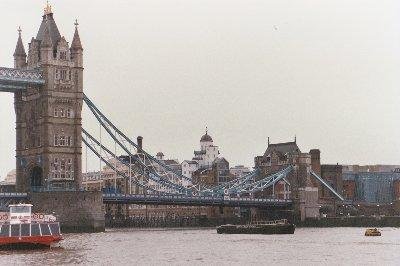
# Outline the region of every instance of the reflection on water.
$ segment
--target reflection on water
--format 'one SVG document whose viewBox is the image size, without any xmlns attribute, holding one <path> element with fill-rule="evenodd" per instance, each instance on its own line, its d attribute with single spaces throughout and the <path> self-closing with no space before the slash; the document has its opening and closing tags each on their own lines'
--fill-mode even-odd
<svg viewBox="0 0 400 266">
<path fill-rule="evenodd" d="M 168 264 L 181 264 L 226 265 L 239 264 L 300 265 L 351 265 L 355 264 L 364 265 L 400 265 L 400 230 L 395 228 L 381 228 L 382 237 L 364 237 L 365 228 L 298 228 L 294 235 L 218 235 L 215 229 L 158 229 L 146 230 L 132 229 L 110 230 L 105 233 L 87 234 L 67 234 L 59 246 L 48 250 L 10 251 L 0 251 L 0 265 L 20 264 L 32 264 L 36 265 L 51 264 L 80 264 L 119 265 L 136 264 L 145 265 Z"/>
</svg>

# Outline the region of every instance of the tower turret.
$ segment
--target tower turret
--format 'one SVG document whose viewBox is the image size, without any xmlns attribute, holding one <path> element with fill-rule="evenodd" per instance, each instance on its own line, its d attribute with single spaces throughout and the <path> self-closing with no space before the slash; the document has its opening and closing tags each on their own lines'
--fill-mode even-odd
<svg viewBox="0 0 400 266">
<path fill-rule="evenodd" d="M 59 31 L 52 12 L 51 6 L 47 3 L 36 38 L 32 38 L 29 48 L 28 68 L 40 70 L 45 83 L 39 88 L 30 88 L 17 94 L 15 102 L 17 117 L 16 133 L 17 137 L 17 191 L 31 191 L 33 187 L 50 187 L 70 189 L 75 188 L 80 189 L 82 180 L 81 161 L 82 148 L 81 131 L 82 92 L 83 88 L 83 67 L 81 59 L 79 68 L 71 58 L 71 47 Z M 74 37 L 72 50 L 81 55 L 82 51 L 77 31 Z M 15 55 L 23 55 L 18 43 Z"/>
<path fill-rule="evenodd" d="M 83 67 L 83 50 L 79 34 L 78 29 L 78 23 L 76 19 L 75 24 L 75 30 L 70 50 L 71 54 L 71 59 L 74 63 L 76 68 L 77 67 Z"/>
<path fill-rule="evenodd" d="M 20 27 L 18 29 L 18 38 L 17 43 L 14 54 L 13 53 L 14 59 L 14 67 L 17 68 L 25 68 L 26 64 L 26 59 L 27 55 L 26 55 L 23 43 L 22 44 L 21 31 L 22 31 Z"/>
</svg>

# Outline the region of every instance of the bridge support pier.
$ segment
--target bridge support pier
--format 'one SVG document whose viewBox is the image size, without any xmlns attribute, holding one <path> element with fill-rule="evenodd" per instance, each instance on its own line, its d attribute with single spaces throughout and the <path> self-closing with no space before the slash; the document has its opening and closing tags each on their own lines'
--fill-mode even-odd
<svg viewBox="0 0 400 266">
<path fill-rule="evenodd" d="M 48 192 L 34 192 L 30 193 L 30 199 L 33 206 L 33 212 L 40 212 L 48 214 L 54 213 L 58 220 L 60 221 L 62 232 L 101 232 L 105 230 L 105 224 L 104 209 L 102 199 L 102 192 L 76 191 L 50 191 Z"/>
</svg>

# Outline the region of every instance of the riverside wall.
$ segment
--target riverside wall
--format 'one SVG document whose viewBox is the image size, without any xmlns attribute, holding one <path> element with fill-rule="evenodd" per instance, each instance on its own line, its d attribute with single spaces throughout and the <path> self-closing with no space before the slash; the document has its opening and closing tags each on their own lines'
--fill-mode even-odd
<svg viewBox="0 0 400 266">
<path fill-rule="evenodd" d="M 356 216 L 352 217 L 332 217 L 317 219 L 307 219 L 303 221 L 298 221 L 296 224 L 297 227 L 400 227 L 400 216 Z"/>
<path fill-rule="evenodd" d="M 50 192 L 34 192 L 30 194 L 30 199 L 33 206 L 33 212 L 40 212 L 48 214 L 54 213 L 60 223 L 62 232 L 66 233 L 69 232 L 101 232 L 105 230 L 105 225 L 104 208 L 102 200 L 102 192 L 80 191 L 52 191 Z"/>
</svg>

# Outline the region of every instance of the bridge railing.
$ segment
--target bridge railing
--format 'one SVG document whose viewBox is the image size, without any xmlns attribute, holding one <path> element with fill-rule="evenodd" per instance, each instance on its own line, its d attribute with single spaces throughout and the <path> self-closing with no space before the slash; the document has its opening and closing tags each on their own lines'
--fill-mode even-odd
<svg viewBox="0 0 400 266">
<path fill-rule="evenodd" d="M 161 199 L 191 200 L 208 201 L 206 200 L 213 201 L 230 201 L 234 202 L 235 201 L 242 202 L 246 201 L 251 202 L 286 202 L 288 203 L 293 201 L 288 199 L 264 198 L 234 197 L 202 196 L 180 195 L 169 195 L 147 194 L 125 194 L 105 193 L 102 197 L 109 198 L 121 198 L 130 199 L 134 198 L 139 199 L 158 199 L 163 200 Z"/>
<path fill-rule="evenodd" d="M 4 198 L 8 197 L 12 198 L 17 197 L 27 197 L 27 193 L 11 192 L 1 192 L 0 194 L 0 198 L 2 197 Z"/>
</svg>

